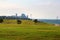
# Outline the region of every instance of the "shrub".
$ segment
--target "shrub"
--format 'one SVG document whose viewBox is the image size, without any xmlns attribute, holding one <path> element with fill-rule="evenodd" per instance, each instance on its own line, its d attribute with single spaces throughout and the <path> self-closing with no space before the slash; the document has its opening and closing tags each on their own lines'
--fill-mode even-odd
<svg viewBox="0 0 60 40">
<path fill-rule="evenodd" d="M 21 24 L 23 22 L 21 20 L 17 20 L 17 24 Z"/>
<path fill-rule="evenodd" d="M 35 18 L 34 23 L 37 23 L 39 21 L 36 19 Z"/>
<path fill-rule="evenodd" d="M 3 21 L 3 19 L 0 19 L 0 23 L 4 22 Z"/>
</svg>

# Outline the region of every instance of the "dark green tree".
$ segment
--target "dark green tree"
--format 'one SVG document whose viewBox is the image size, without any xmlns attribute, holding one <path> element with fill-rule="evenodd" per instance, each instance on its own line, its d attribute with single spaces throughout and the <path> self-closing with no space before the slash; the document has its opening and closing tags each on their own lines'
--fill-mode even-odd
<svg viewBox="0 0 60 40">
<path fill-rule="evenodd" d="M 37 23 L 39 21 L 36 19 L 32 22 Z"/>
<path fill-rule="evenodd" d="M 0 19 L 0 23 L 3 23 L 3 19 Z"/>
<path fill-rule="evenodd" d="M 23 22 L 21 20 L 17 20 L 17 24 L 21 24 Z"/>
</svg>

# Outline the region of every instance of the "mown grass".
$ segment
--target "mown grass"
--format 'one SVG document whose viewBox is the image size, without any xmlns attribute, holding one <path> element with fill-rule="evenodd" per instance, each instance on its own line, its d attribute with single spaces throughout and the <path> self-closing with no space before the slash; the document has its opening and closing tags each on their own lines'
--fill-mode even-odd
<svg viewBox="0 0 60 40">
<path fill-rule="evenodd" d="M 60 27 L 59 26 L 58 27 L 50 24 L 45 24 L 45 23 L 37 23 L 37 24 L 34 24 L 31 20 L 24 20 L 22 21 L 22 24 L 16 24 L 16 19 L 15 22 L 13 21 L 13 22 L 12 21 L 10 23 L 7 23 L 8 21 L 6 22 L 5 20 L 5 23 L 0 24 L 0 40 L 60 40 Z M 12 22 L 12 23 L 11 23 Z M 14 23 L 14 24 L 13 24 Z"/>
</svg>

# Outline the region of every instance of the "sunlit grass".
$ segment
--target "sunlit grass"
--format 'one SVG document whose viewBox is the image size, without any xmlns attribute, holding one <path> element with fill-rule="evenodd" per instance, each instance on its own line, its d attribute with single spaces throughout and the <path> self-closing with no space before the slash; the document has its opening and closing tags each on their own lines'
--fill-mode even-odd
<svg viewBox="0 0 60 40">
<path fill-rule="evenodd" d="M 16 20 L 13 20 L 13 23 L 11 19 L 11 23 L 7 24 L 7 22 L 10 22 L 10 21 L 8 21 L 6 22 L 6 21 L 4 21 L 5 23 L 0 24 L 0 40 L 60 40 L 60 27 L 58 27 L 50 24 L 45 24 L 45 23 L 37 23 L 37 24 L 34 24 L 34 22 L 32 22 L 31 20 L 22 20 L 22 24 L 18 24 L 16 23 Z M 13 24 L 14 23 L 14 24 Z"/>
</svg>

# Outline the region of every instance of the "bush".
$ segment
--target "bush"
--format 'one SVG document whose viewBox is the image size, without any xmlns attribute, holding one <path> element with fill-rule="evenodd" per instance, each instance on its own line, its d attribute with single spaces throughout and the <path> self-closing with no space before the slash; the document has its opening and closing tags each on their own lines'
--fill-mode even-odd
<svg viewBox="0 0 60 40">
<path fill-rule="evenodd" d="M 3 21 L 3 19 L 0 19 L 0 23 L 4 22 Z"/>
<path fill-rule="evenodd" d="M 17 24 L 21 24 L 23 22 L 21 20 L 17 20 Z"/>
<path fill-rule="evenodd" d="M 36 19 L 35 18 L 34 23 L 37 23 L 39 21 Z"/>
</svg>

